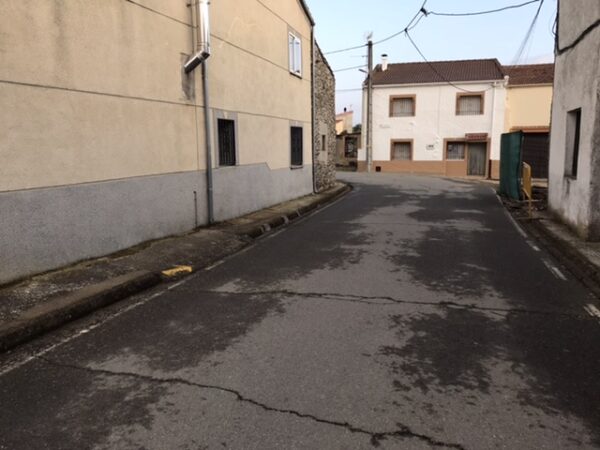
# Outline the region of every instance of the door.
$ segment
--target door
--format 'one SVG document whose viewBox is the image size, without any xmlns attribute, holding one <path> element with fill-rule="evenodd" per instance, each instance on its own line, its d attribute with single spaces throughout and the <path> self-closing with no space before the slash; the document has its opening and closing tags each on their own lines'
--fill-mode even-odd
<svg viewBox="0 0 600 450">
<path fill-rule="evenodd" d="M 470 143 L 468 146 L 468 160 L 467 175 L 472 176 L 485 176 L 486 172 L 487 143 Z"/>
</svg>

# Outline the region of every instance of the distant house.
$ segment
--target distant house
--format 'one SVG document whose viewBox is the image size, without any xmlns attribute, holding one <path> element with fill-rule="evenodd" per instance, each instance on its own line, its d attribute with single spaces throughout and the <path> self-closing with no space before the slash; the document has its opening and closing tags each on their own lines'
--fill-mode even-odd
<svg viewBox="0 0 600 450">
<path fill-rule="evenodd" d="M 486 177 L 498 171 L 500 150 L 500 136 L 504 128 L 506 88 L 502 67 L 496 59 L 426 62 L 390 64 L 385 60 L 375 68 L 372 76 L 373 84 L 373 119 L 372 142 L 373 170 L 385 172 L 407 172 L 459 176 Z M 359 161 L 359 169 L 365 170 L 366 161 Z M 366 124 L 366 107 L 365 114 L 362 122 Z"/>
<path fill-rule="evenodd" d="M 338 135 L 344 132 L 348 133 L 352 131 L 353 125 L 353 111 L 348 111 L 345 107 L 343 112 L 336 115 L 336 134 Z"/>
<path fill-rule="evenodd" d="M 554 70 L 554 64 L 536 64 L 534 65 L 504 66 L 504 72 L 509 78 L 507 93 L 507 101 L 505 127 L 505 132 L 522 131 L 524 135 L 522 150 L 522 160 L 531 165 L 534 178 L 548 178 L 549 150 L 549 136 Z"/>
<path fill-rule="evenodd" d="M 336 139 L 337 143 L 336 148 L 336 165 L 340 167 L 347 167 L 356 168 L 357 164 L 358 152 L 361 141 L 361 132 L 347 132 L 345 131 L 340 134 L 338 134 Z"/>
<path fill-rule="evenodd" d="M 556 61 L 552 114 L 549 181 L 549 208 L 578 232 L 581 237 L 591 240 L 600 240 L 600 41 L 600 2 L 596 0 L 561 1 L 559 3 L 558 25 L 555 51 Z"/>
</svg>

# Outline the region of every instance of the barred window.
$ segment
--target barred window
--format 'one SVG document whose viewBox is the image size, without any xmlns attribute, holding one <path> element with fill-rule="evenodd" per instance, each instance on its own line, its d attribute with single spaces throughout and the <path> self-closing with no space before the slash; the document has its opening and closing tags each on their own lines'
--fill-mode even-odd
<svg viewBox="0 0 600 450">
<path fill-rule="evenodd" d="M 483 114 L 483 94 L 458 94 L 457 100 L 456 113 L 458 115 L 479 115 Z"/>
<path fill-rule="evenodd" d="M 291 166 L 303 166 L 303 131 L 302 127 L 297 127 L 293 126 L 291 129 Z"/>
<path fill-rule="evenodd" d="M 465 160 L 465 142 L 453 142 L 447 144 L 447 154 L 446 156 L 447 160 Z"/>
<path fill-rule="evenodd" d="M 390 97 L 390 117 L 409 117 L 415 115 L 415 96 L 407 96 L 405 97 Z"/>
<path fill-rule="evenodd" d="M 219 162 L 219 166 L 232 166 L 236 165 L 235 131 L 235 124 L 233 120 L 222 119 L 218 119 L 218 140 Z"/>
<path fill-rule="evenodd" d="M 412 142 L 392 142 L 392 151 L 391 160 L 412 160 Z"/>
</svg>

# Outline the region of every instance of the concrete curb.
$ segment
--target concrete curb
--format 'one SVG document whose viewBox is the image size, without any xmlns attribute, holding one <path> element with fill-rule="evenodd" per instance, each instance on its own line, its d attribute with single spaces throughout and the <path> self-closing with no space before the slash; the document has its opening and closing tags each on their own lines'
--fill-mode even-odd
<svg viewBox="0 0 600 450">
<path fill-rule="evenodd" d="M 314 201 L 297 209 L 286 213 L 280 216 L 275 217 L 264 223 L 252 224 L 246 228 L 242 227 L 240 232 L 254 239 L 259 237 L 275 229 L 288 224 L 310 213 L 315 210 L 340 198 L 353 189 L 350 185 L 344 184 L 338 188 L 333 189 Z"/>
<path fill-rule="evenodd" d="M 0 325 L 0 351 L 5 351 L 42 334 L 57 328 L 66 323 L 81 317 L 93 311 L 118 301 L 149 288 L 158 285 L 161 281 L 161 277 L 157 274 L 144 271 L 138 271 L 86 287 L 78 291 L 34 307 L 26 311 L 19 319 Z"/>
<path fill-rule="evenodd" d="M 4 352 L 101 308 L 173 279 L 164 275 L 160 272 L 136 271 L 100 283 L 88 286 L 77 291 L 49 301 L 34 307 L 24 312 L 19 318 L 0 325 L 0 352 Z M 270 231 L 285 225 L 317 209 L 338 199 L 351 190 L 351 186 L 344 184 L 332 189 L 324 194 L 317 194 L 313 201 L 299 208 L 271 218 L 265 221 L 236 227 L 236 233 L 241 234 L 253 239 L 262 236 Z M 179 278 L 189 276 L 192 272 L 175 276 Z M 194 272 L 199 271 L 196 267 Z"/>
<path fill-rule="evenodd" d="M 520 222 L 528 232 L 541 242 L 546 250 L 559 262 L 570 271 L 572 275 L 586 286 L 600 299 L 600 272 L 599 268 L 589 261 L 579 250 L 569 243 L 555 234 L 545 226 L 541 220 L 521 220 Z"/>
</svg>

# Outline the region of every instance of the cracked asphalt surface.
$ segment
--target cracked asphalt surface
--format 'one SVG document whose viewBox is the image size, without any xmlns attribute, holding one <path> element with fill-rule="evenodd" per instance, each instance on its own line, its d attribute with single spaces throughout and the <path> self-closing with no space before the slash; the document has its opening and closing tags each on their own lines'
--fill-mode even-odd
<svg viewBox="0 0 600 450">
<path fill-rule="evenodd" d="M 0 359 L 0 449 L 146 448 L 151 449 L 354 449 L 371 448 L 394 449 L 541 449 L 600 448 L 600 323 L 582 308 L 598 301 L 568 273 L 565 281 L 555 276 L 542 261 L 550 257 L 534 249 L 515 229 L 489 186 L 430 177 L 346 174 L 356 190 L 322 211 L 264 239 L 216 267 L 101 312 Z"/>
</svg>

